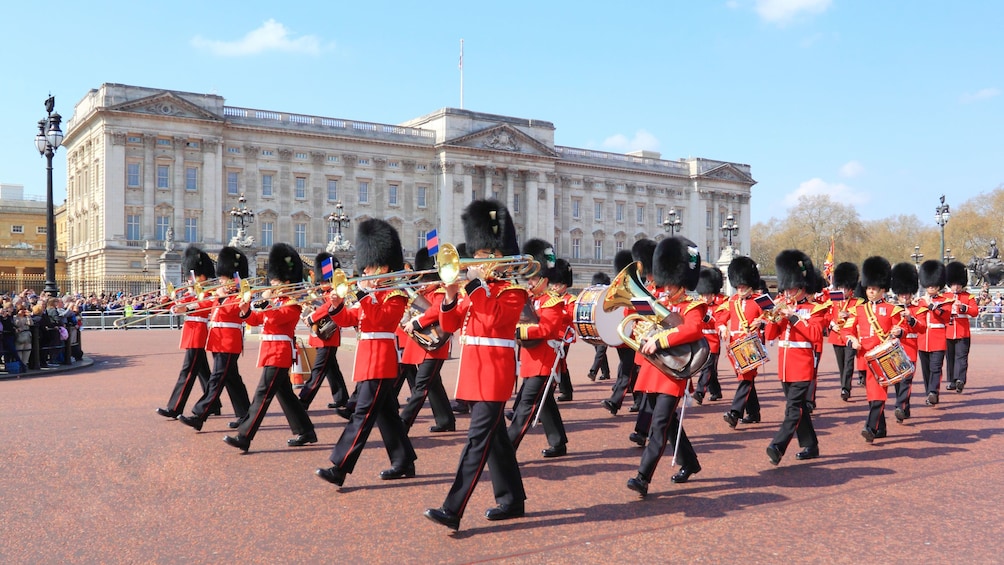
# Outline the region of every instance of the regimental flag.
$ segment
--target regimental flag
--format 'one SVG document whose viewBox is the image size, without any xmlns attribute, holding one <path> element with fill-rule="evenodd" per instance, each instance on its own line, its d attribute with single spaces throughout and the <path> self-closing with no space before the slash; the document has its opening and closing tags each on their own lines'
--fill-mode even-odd
<svg viewBox="0 0 1004 565">
<path fill-rule="evenodd" d="M 754 302 L 764 311 L 770 310 L 774 308 L 775 304 L 770 295 L 765 293 L 759 295 L 754 298 Z"/>
<path fill-rule="evenodd" d="M 637 313 L 644 316 L 651 316 L 655 314 L 655 310 L 649 300 L 643 297 L 633 297 L 631 300 L 633 306 Z"/>
<path fill-rule="evenodd" d="M 438 253 L 439 247 L 438 235 L 436 229 L 433 229 L 428 232 L 426 237 L 427 241 L 426 244 L 430 257 L 434 256 Z"/>
<path fill-rule="evenodd" d="M 323 280 L 328 280 L 332 278 L 334 271 L 333 262 L 332 258 L 328 257 L 321 262 L 321 275 Z"/>
<path fill-rule="evenodd" d="M 834 267 L 834 238 L 831 236 L 830 248 L 823 264 L 823 276 L 828 285 L 832 285 L 832 278 Z"/>
<path fill-rule="evenodd" d="M 846 299 L 845 294 L 843 290 L 833 290 L 829 292 L 829 299 L 832 301 L 842 301 Z"/>
</svg>

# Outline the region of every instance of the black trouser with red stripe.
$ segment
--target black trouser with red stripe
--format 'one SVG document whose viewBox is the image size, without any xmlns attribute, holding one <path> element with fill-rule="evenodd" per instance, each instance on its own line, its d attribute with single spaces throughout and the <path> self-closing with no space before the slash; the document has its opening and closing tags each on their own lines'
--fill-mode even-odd
<svg viewBox="0 0 1004 565">
<path fill-rule="evenodd" d="M 644 449 L 639 467 L 638 472 L 646 481 L 651 481 L 656 468 L 668 445 L 676 450 L 677 444 L 677 435 L 679 435 L 678 464 L 683 468 L 695 469 L 700 466 L 696 453 L 686 434 L 682 429 L 676 410 L 680 397 L 659 393 L 648 393 L 645 397 L 645 407 L 642 411 L 651 414 L 651 425 L 648 431 L 648 441 Z"/>
<path fill-rule="evenodd" d="M 744 413 L 749 417 L 755 419 L 760 419 L 760 406 L 754 380 L 739 380 L 734 399 L 731 405 L 731 410 L 738 418 L 742 418 Z"/>
<path fill-rule="evenodd" d="M 314 427 L 306 411 L 293 391 L 289 375 L 289 368 L 283 368 L 271 366 L 265 366 L 248 412 L 248 417 L 242 420 L 238 429 L 239 437 L 244 438 L 249 442 L 253 439 L 262 422 L 273 397 L 277 397 L 293 434 L 296 435 L 314 432 Z"/>
<path fill-rule="evenodd" d="M 427 397 L 434 416 L 436 425 L 444 428 L 455 425 L 455 417 L 452 411 L 449 398 L 442 382 L 441 369 L 446 360 L 440 359 L 425 359 L 417 368 L 414 379 L 414 385 L 406 403 L 399 414 L 407 429 L 412 426 Z"/>
<path fill-rule="evenodd" d="M 345 473 L 352 473 L 374 425 L 379 428 L 392 468 L 399 469 L 412 464 L 417 458 L 402 421 L 398 414 L 398 407 L 395 385 L 397 378 L 363 380 L 356 383 L 357 401 L 351 418 L 344 429 L 329 458 L 332 463 Z"/>
<path fill-rule="evenodd" d="M 785 417 L 777 433 L 771 442 L 779 451 L 783 455 L 786 451 L 792 437 L 797 434 L 799 446 L 805 448 L 818 446 L 818 440 L 811 419 L 811 411 L 808 405 L 811 400 L 810 395 L 815 378 L 811 381 L 782 382 L 782 387 L 786 400 Z"/>
<path fill-rule="evenodd" d="M 463 515 L 472 493 L 486 464 L 490 468 L 495 500 L 499 504 L 522 505 L 526 498 L 523 484 L 514 449 L 506 430 L 504 415 L 505 402 L 470 401 L 470 425 L 467 440 L 462 452 L 456 476 L 442 507 L 458 516 Z"/>
<path fill-rule="evenodd" d="M 614 403 L 616 408 L 620 409 L 627 392 L 633 389 L 633 385 L 637 375 L 637 366 L 634 361 L 636 352 L 629 347 L 617 347 L 616 351 L 619 358 L 619 364 L 616 379 L 612 388 L 612 394 L 609 400 Z"/>
<path fill-rule="evenodd" d="M 567 444 L 567 437 L 557 403 L 551 391 L 544 395 L 549 376 L 537 376 L 524 379 L 518 395 L 519 401 L 514 410 L 514 417 L 507 430 L 508 436 L 513 445 L 514 450 L 518 449 L 522 439 L 529 429 L 542 401 L 541 421 L 550 447 L 563 446 Z"/>
<path fill-rule="evenodd" d="M 242 419 L 248 414 L 250 402 L 246 388 L 238 372 L 237 363 L 241 353 L 221 353 L 213 352 L 214 363 L 206 391 L 193 408 L 192 413 L 204 422 L 208 417 L 211 411 L 210 407 L 218 404 L 223 388 L 226 388 L 237 418 Z"/>
<path fill-rule="evenodd" d="M 167 409 L 179 414 L 183 413 L 196 379 L 201 383 L 203 394 L 207 389 L 211 372 L 205 350 L 200 348 L 186 348 L 184 358 L 178 380 L 172 392 Z M 218 401 L 214 409 L 219 407 Z"/>
<path fill-rule="evenodd" d="M 348 401 L 349 394 L 336 356 L 338 347 L 319 347 L 316 351 L 316 356 L 311 371 L 311 376 L 309 380 L 300 391 L 299 398 L 305 409 L 309 407 L 319 390 L 324 379 L 326 378 L 330 387 L 334 405 L 343 407 Z"/>
</svg>

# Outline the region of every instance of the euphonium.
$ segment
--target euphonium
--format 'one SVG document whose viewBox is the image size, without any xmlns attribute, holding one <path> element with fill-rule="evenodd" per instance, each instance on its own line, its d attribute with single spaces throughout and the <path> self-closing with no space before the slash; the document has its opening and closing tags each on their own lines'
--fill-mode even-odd
<svg viewBox="0 0 1004 565">
<path fill-rule="evenodd" d="M 604 299 L 603 306 L 605 311 L 610 312 L 617 308 L 635 307 L 635 301 L 645 301 L 655 313 L 648 315 L 633 313 L 625 317 L 618 326 L 617 331 L 622 340 L 634 350 L 640 351 L 643 342 L 654 338 L 665 330 L 671 329 L 684 321 L 682 317 L 664 306 L 647 290 L 639 277 L 639 263 L 632 263 L 623 269 L 612 282 Z M 702 369 L 710 359 L 710 350 L 706 339 L 702 337 L 697 341 L 672 347 L 667 350 L 657 351 L 654 355 L 641 354 L 668 377 L 675 379 L 688 379 Z"/>
</svg>

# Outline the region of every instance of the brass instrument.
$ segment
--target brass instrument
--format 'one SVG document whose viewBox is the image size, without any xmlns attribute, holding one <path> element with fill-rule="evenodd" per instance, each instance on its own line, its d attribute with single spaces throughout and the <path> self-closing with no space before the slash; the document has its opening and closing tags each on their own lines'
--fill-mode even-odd
<svg viewBox="0 0 1004 565">
<path fill-rule="evenodd" d="M 634 307 L 633 300 L 645 300 L 655 313 L 649 316 L 633 313 L 625 317 L 617 327 L 617 331 L 624 343 L 639 352 L 643 342 L 653 338 L 664 331 L 673 328 L 683 322 L 683 318 L 665 307 L 646 289 L 639 276 L 640 264 L 632 263 L 623 269 L 612 282 L 604 299 L 603 306 L 605 311 L 610 312 L 617 308 Z M 685 380 L 697 373 L 706 365 L 710 357 L 709 345 L 704 337 L 693 342 L 672 347 L 667 350 L 659 351 L 652 355 L 641 354 L 669 378 Z"/>
<path fill-rule="evenodd" d="M 419 329 L 415 329 L 407 334 L 426 351 L 435 351 L 448 344 L 453 334 L 443 331 L 441 326 L 437 320 L 430 324 Z M 413 318 L 422 314 L 431 307 L 431 303 L 423 296 L 411 287 L 406 287 L 406 291 L 409 296 L 409 302 L 402 323 L 406 323 Z"/>
<path fill-rule="evenodd" d="M 516 328 L 539 324 L 539 317 L 533 305 L 533 297 L 528 293 L 524 306 L 520 314 L 520 317 Z M 544 341 L 541 339 L 534 339 L 522 340 L 518 340 L 523 348 L 531 348 L 539 345 Z"/>
<path fill-rule="evenodd" d="M 456 282 L 461 272 L 471 267 L 479 266 L 496 278 L 509 278 L 519 276 L 528 277 L 533 276 L 539 272 L 541 268 L 540 264 L 530 255 L 515 255 L 484 259 L 460 258 L 459 254 L 454 245 L 445 243 L 436 256 L 438 274 L 443 283 L 450 284 Z"/>
</svg>

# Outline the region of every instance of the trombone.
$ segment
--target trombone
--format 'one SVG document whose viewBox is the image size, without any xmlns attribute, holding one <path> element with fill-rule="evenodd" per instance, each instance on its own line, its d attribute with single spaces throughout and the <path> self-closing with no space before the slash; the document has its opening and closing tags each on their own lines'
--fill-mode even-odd
<svg viewBox="0 0 1004 565">
<path fill-rule="evenodd" d="M 476 259 L 472 258 L 460 258 L 459 253 L 453 244 L 445 243 L 436 256 L 437 268 L 435 272 L 439 274 L 441 281 L 447 284 L 453 284 L 459 277 L 460 273 L 472 267 L 483 266 L 486 272 L 492 273 L 496 278 L 507 278 L 520 276 L 529 277 L 538 274 L 542 266 L 530 255 L 514 255 L 495 258 Z M 423 274 L 431 271 L 424 271 Z"/>
</svg>

